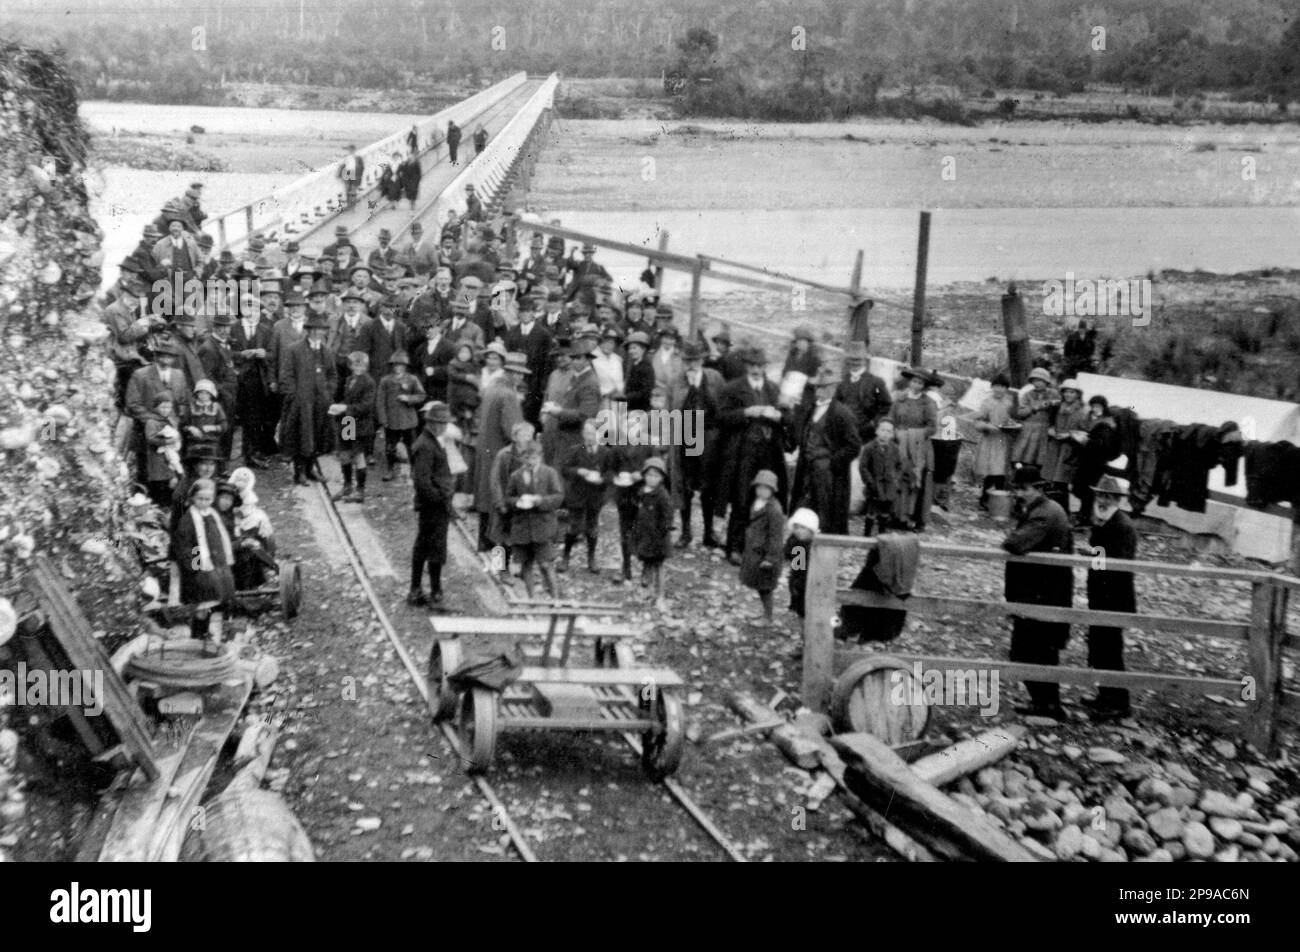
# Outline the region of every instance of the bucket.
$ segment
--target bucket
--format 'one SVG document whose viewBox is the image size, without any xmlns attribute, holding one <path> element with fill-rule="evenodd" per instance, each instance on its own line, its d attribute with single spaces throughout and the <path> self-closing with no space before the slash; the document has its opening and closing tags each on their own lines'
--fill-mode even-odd
<svg viewBox="0 0 1300 952">
<path fill-rule="evenodd" d="M 1013 505 L 1013 498 L 1011 492 L 993 489 L 988 492 L 988 510 L 993 520 L 1006 521 L 1010 519 Z"/>
</svg>

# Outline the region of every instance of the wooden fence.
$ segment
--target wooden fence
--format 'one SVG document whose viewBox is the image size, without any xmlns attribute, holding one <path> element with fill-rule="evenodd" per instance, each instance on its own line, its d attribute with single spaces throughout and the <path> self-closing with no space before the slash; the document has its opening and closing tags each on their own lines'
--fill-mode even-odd
<svg viewBox="0 0 1300 952">
<path fill-rule="evenodd" d="M 1146 637 L 1220 637 L 1247 642 L 1247 668 L 1243 675 L 1232 677 L 1194 677 L 1162 672 L 1109 671 L 1063 666 L 1047 666 L 992 659 L 976 659 L 890 652 L 893 656 L 927 669 L 998 670 L 999 677 L 1083 685 L 1220 695 L 1247 700 L 1245 735 L 1261 752 L 1274 751 L 1277 715 L 1282 704 L 1297 705 L 1300 696 L 1282 690 L 1282 650 L 1296 645 L 1285 627 L 1289 592 L 1300 587 L 1300 580 L 1266 572 L 1107 558 L 1105 569 L 1148 575 L 1234 582 L 1251 585 L 1249 622 L 1144 613 L 1133 614 L 1059 606 L 1037 605 L 946 595 L 915 594 L 906 599 L 840 587 L 838 572 L 845 549 L 863 556 L 878 540 L 830 535 L 819 537 L 811 549 L 805 614 L 802 694 L 805 705 L 821 713 L 829 710 L 835 675 L 865 653 L 835 647 L 833 631 L 840 605 L 902 609 L 925 617 L 999 621 L 1006 616 L 1083 625 L 1115 626 L 1143 632 Z M 985 562 L 1013 562 L 1087 569 L 1095 565 L 1092 557 L 1060 554 L 1011 555 L 1005 551 L 964 545 L 922 543 L 920 579 L 925 577 L 927 557 L 943 556 Z"/>
</svg>

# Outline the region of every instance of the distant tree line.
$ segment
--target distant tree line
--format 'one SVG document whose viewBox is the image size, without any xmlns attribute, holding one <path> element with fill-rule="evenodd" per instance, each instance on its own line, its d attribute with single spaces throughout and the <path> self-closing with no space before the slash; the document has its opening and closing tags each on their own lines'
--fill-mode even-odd
<svg viewBox="0 0 1300 952">
<path fill-rule="evenodd" d="M 30 40 L 63 44 L 82 95 L 180 102 L 216 101 L 223 81 L 299 83 L 382 88 L 442 81 L 481 81 L 521 69 L 580 77 L 665 77 L 687 111 L 712 112 L 723 106 L 808 119 L 872 110 L 881 89 L 940 84 L 972 96 L 1015 87 L 1061 94 L 1099 82 L 1164 96 L 1224 90 L 1241 99 L 1285 101 L 1300 97 L 1300 24 L 1290 0 L 1104 0 L 1082 5 L 1075 0 L 798 0 L 661 0 L 653 6 L 633 0 L 504 0 L 473 6 L 451 0 L 267 0 L 256 5 L 230 0 L 72 0 L 57 5 L 19 0 L 0 8 L 0 29 Z"/>
</svg>

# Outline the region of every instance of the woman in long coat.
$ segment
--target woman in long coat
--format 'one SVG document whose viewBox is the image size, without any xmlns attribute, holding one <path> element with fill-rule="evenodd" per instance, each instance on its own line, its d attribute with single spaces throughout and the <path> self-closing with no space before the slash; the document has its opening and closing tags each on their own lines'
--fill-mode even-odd
<svg viewBox="0 0 1300 952">
<path fill-rule="evenodd" d="M 1073 481 L 1082 445 L 1077 439 L 1077 434 L 1086 433 L 1089 427 L 1089 409 L 1081 400 L 1082 392 L 1075 380 L 1065 380 L 1059 388 L 1062 401 L 1055 411 L 1052 423 L 1048 431 L 1048 445 L 1042 472 L 1043 478 L 1050 483 L 1049 495 L 1068 511 L 1069 488 Z"/>
<path fill-rule="evenodd" d="M 1015 415 L 1022 425 L 1012 449 L 1011 459 L 1014 464 L 1044 466 L 1049 446 L 1048 431 L 1061 397 L 1051 386 L 1051 377 L 1047 370 L 1037 367 L 1029 373 L 1032 388 L 1020 398 Z"/>
<path fill-rule="evenodd" d="M 379 183 L 379 189 L 383 198 L 391 202 L 394 208 L 402 196 L 402 184 L 399 178 L 399 170 L 401 166 L 401 161 L 398 153 L 394 153 L 391 161 L 383 166 Z"/>
<path fill-rule="evenodd" d="M 412 210 L 414 210 L 419 190 L 421 179 L 421 169 L 419 159 L 414 153 L 398 166 L 397 176 L 402 195 L 410 201 Z"/>
<path fill-rule="evenodd" d="M 992 391 L 982 402 L 972 421 L 981 434 L 976 450 L 974 468 L 975 478 L 983 483 L 979 504 L 981 508 L 987 508 L 988 494 L 991 489 L 1004 489 L 1008 465 L 1008 440 L 1003 427 L 1011 421 L 1016 405 L 1015 396 L 1009 389 L 1009 379 L 1003 374 L 999 374 L 991 381 Z"/>
<path fill-rule="evenodd" d="M 907 528 L 922 530 L 929 512 L 932 495 L 931 477 L 934 467 L 932 439 L 937 427 L 937 406 L 924 392 L 930 375 L 918 368 L 911 368 L 902 373 L 907 382 L 904 390 L 897 395 L 886 418 L 894 424 L 902 467 L 899 485 L 899 512 L 906 514 Z"/>
<path fill-rule="evenodd" d="M 334 425 L 328 413 L 336 387 L 337 371 L 334 356 L 323 344 L 329 325 L 322 314 L 309 315 L 304 327 L 307 337 L 293 346 L 282 363 L 279 391 L 287 401 L 281 436 L 282 450 L 294 459 L 295 483 L 305 485 L 314 468 L 316 456 L 332 451 L 334 440 Z"/>
<path fill-rule="evenodd" d="M 489 551 L 493 543 L 491 532 L 494 512 L 493 476 L 494 464 L 500 451 L 511 443 L 514 425 L 523 421 L 521 397 L 518 392 L 518 377 L 513 373 L 503 373 L 496 376 L 483 395 L 478 411 L 475 442 L 474 495 L 475 510 L 480 514 L 478 543 L 478 552 Z"/>
</svg>

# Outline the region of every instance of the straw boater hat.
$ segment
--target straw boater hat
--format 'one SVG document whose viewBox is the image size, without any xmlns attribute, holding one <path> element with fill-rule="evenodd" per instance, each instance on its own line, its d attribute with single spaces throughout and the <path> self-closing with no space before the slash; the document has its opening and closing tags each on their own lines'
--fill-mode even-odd
<svg viewBox="0 0 1300 952">
<path fill-rule="evenodd" d="M 752 481 L 750 486 L 766 486 L 774 492 L 779 491 L 779 485 L 777 475 L 769 470 L 764 469 L 758 472 Z"/>
</svg>

